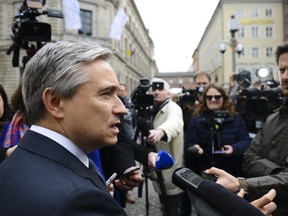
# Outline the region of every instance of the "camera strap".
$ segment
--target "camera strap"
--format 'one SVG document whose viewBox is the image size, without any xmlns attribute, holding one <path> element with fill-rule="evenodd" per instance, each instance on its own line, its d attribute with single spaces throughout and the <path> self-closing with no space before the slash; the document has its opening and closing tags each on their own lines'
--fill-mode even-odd
<svg viewBox="0 0 288 216">
<path fill-rule="evenodd" d="M 157 107 L 155 106 L 153 113 L 153 120 L 157 114 L 165 105 L 169 103 L 170 99 L 171 98 L 168 98 L 165 100 L 158 106 Z"/>
</svg>

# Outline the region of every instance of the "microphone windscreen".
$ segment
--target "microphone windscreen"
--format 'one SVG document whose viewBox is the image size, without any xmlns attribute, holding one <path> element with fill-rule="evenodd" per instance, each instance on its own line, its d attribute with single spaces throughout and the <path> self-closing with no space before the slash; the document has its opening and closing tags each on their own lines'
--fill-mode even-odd
<svg viewBox="0 0 288 216">
<path fill-rule="evenodd" d="M 168 153 L 162 150 L 161 149 L 158 153 L 158 154 L 156 158 L 156 164 L 155 166 L 156 170 L 160 170 L 167 169 L 173 166 L 174 164 L 174 160 L 172 156 Z"/>
<path fill-rule="evenodd" d="M 191 156 L 200 156 L 198 152 L 199 152 L 199 149 L 198 148 L 194 146 L 190 146 L 187 150 L 187 153 Z"/>
</svg>

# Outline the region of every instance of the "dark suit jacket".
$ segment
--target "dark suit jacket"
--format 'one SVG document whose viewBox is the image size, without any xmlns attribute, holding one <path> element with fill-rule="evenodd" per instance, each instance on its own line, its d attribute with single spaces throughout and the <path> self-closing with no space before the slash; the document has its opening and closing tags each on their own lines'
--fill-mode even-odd
<svg viewBox="0 0 288 216">
<path fill-rule="evenodd" d="M 75 215 L 79 216 L 96 215 L 126 215 L 125 211 L 122 209 L 109 193 L 105 185 L 95 173 L 84 165 L 81 161 L 68 151 L 54 141 L 44 136 L 32 131 L 27 131 L 19 144 L 19 146 L 8 159 L 5 160 L 0 166 L 0 215 L 10 216 L 25 215 L 29 215 L 34 216 L 38 215 L 45 216 L 60 215 L 67 216 Z"/>
</svg>

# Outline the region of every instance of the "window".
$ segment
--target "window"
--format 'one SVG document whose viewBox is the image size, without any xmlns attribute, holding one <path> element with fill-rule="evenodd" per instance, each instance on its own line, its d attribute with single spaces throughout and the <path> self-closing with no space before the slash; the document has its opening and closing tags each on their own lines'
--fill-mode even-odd
<svg viewBox="0 0 288 216">
<path fill-rule="evenodd" d="M 254 38 L 258 38 L 259 33 L 258 35 L 259 30 L 258 32 L 258 26 L 252 26 L 252 30 L 251 28 L 252 34 L 253 39 Z"/>
<path fill-rule="evenodd" d="M 252 15 L 251 13 L 252 17 L 258 17 L 258 9 L 254 8 L 253 10 L 252 8 Z"/>
<path fill-rule="evenodd" d="M 268 17 L 272 17 L 272 9 L 266 9 L 265 12 L 265 16 Z"/>
<path fill-rule="evenodd" d="M 266 47 L 266 57 L 273 57 L 273 47 Z"/>
<path fill-rule="evenodd" d="M 91 36 L 92 34 L 92 11 L 85 10 L 81 9 L 80 12 L 81 21 L 82 27 L 80 31 L 79 29 L 79 34 L 87 35 Z"/>
<path fill-rule="evenodd" d="M 244 27 L 240 27 L 238 31 L 238 36 L 239 38 L 243 38 L 245 35 L 245 31 L 244 33 L 245 28 Z"/>
<path fill-rule="evenodd" d="M 271 38 L 273 35 L 273 27 L 272 26 L 268 26 L 267 28 L 266 26 L 266 37 Z"/>
<path fill-rule="evenodd" d="M 236 13 L 238 18 L 240 18 L 244 17 L 244 10 L 242 9 L 238 9 Z"/>
<path fill-rule="evenodd" d="M 259 56 L 259 48 L 257 47 L 252 47 L 252 57 L 254 58 L 258 58 Z"/>
</svg>

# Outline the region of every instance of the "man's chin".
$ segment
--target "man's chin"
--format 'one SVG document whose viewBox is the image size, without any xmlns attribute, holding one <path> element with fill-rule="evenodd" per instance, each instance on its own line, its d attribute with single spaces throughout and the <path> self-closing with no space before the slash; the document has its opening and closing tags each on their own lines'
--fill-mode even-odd
<svg viewBox="0 0 288 216">
<path fill-rule="evenodd" d="M 118 140 L 117 136 L 114 138 L 113 138 L 107 142 L 107 146 L 111 146 L 116 144 Z"/>
<path fill-rule="evenodd" d="M 288 87 L 284 88 L 282 88 L 282 91 L 284 96 L 288 96 Z"/>
</svg>

